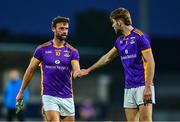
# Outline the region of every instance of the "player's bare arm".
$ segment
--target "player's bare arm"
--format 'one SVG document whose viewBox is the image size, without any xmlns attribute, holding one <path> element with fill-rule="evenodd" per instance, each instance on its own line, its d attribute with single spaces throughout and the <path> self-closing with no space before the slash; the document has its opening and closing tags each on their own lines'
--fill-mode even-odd
<svg viewBox="0 0 180 122">
<path fill-rule="evenodd" d="M 72 60 L 71 62 L 72 68 L 73 78 L 75 79 L 77 77 L 80 70 L 80 65 L 78 60 Z"/>
<path fill-rule="evenodd" d="M 150 51 L 142 52 L 144 60 L 147 64 L 147 72 L 146 77 L 147 75 L 145 83 L 144 98 L 146 100 L 151 100 L 151 88 L 153 80 L 155 68 L 155 64 L 153 56 L 151 49 L 148 50 Z"/>
<path fill-rule="evenodd" d="M 97 69 L 98 69 L 112 61 L 114 58 L 118 56 L 118 52 L 116 48 L 114 46 L 110 51 L 100 58 L 97 62 L 87 69 L 88 73 L 95 71 Z"/>
<path fill-rule="evenodd" d="M 23 95 L 23 93 L 25 89 L 28 85 L 32 77 L 35 70 L 38 66 L 40 63 L 41 62 L 37 59 L 33 57 L 31 60 L 29 65 L 24 75 L 21 87 L 18 94 L 16 98 L 16 102 L 18 102 L 22 99 Z"/>
</svg>

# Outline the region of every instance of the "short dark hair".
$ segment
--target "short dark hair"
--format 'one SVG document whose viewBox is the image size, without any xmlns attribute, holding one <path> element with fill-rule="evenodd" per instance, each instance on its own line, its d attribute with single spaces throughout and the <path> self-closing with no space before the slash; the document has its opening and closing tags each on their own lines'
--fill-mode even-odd
<svg viewBox="0 0 180 122">
<path fill-rule="evenodd" d="M 70 19 L 66 17 L 58 16 L 56 17 L 52 20 L 51 28 L 52 27 L 56 27 L 56 24 L 62 22 L 69 23 Z"/>
<path fill-rule="evenodd" d="M 110 17 L 111 21 L 113 19 L 117 20 L 120 19 L 126 24 L 124 25 L 132 25 L 132 22 L 130 14 L 128 10 L 124 8 L 117 8 L 119 9 L 115 9 L 115 10 L 111 12 Z"/>
</svg>

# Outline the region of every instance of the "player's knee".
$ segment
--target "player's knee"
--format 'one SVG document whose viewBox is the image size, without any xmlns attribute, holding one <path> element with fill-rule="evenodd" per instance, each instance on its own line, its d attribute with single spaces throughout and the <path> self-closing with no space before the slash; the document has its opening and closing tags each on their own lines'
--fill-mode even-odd
<svg viewBox="0 0 180 122">
<path fill-rule="evenodd" d="M 128 122 L 137 122 L 139 119 L 135 117 L 130 117 L 132 118 L 128 117 L 130 118 L 126 118 Z"/>
<path fill-rule="evenodd" d="M 139 116 L 137 115 L 133 115 L 129 116 L 126 116 L 126 120 L 129 122 L 134 122 L 139 120 Z"/>
<path fill-rule="evenodd" d="M 46 121 L 49 122 L 59 122 L 60 120 L 56 118 L 51 117 L 51 119 L 49 116 L 49 119 L 48 117 Z"/>
<path fill-rule="evenodd" d="M 152 117 L 151 116 L 147 114 L 142 114 L 144 115 L 140 115 L 140 121 L 149 121 L 147 122 L 152 121 Z"/>
<path fill-rule="evenodd" d="M 59 122 L 60 121 L 60 117 L 54 114 L 55 115 L 44 113 L 46 114 L 43 114 L 44 121 L 47 122 Z"/>
</svg>

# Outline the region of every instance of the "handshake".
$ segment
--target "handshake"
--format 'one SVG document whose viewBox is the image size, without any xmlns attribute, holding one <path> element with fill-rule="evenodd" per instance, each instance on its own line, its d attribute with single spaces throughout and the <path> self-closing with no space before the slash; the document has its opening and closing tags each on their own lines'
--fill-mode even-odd
<svg viewBox="0 0 180 122">
<path fill-rule="evenodd" d="M 78 71 L 75 71 L 73 74 L 73 78 L 75 79 L 76 78 L 80 78 L 89 74 L 90 71 L 87 69 L 82 69 Z"/>
</svg>

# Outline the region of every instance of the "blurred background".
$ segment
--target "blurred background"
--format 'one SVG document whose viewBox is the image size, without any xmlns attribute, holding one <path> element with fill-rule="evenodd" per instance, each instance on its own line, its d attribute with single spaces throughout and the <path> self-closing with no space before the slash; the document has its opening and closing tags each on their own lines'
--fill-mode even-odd
<svg viewBox="0 0 180 122">
<path fill-rule="evenodd" d="M 53 35 L 50 27 L 52 19 L 58 15 L 65 16 L 70 18 L 70 26 L 69 35 L 67 41 L 72 45 L 79 50 L 81 67 L 86 68 L 93 64 L 96 61 L 104 54 L 113 47 L 116 37 L 109 18 L 110 12 L 119 7 L 125 7 L 130 11 L 133 22 L 133 26 L 139 28 L 149 34 L 151 38 L 152 47 L 156 64 L 156 71 L 154 80 L 156 93 L 156 105 L 154 105 L 154 110 L 153 117 L 155 121 L 167 121 L 180 120 L 180 89 L 180 63 L 180 57 L 179 53 L 180 39 L 179 23 L 180 19 L 179 8 L 180 1 L 176 0 L 112 0 L 78 0 L 74 1 L 62 0 L 27 0 L 8 0 L 0 2 L 0 120 L 5 121 L 8 110 L 4 103 L 4 92 L 7 85 L 12 79 L 9 73 L 14 69 L 18 70 L 17 79 L 21 80 L 32 56 L 33 52 L 38 45 L 52 39 Z M 75 80 L 73 82 L 74 96 L 76 108 L 76 120 L 95 120 L 104 121 L 106 120 L 121 121 L 125 120 L 123 108 L 123 98 L 124 76 L 119 56 L 110 64 L 84 78 Z M 29 94 L 28 101 L 24 110 L 24 120 L 42 120 L 41 111 L 40 82 L 40 73 L 39 68 L 35 73 L 28 88 Z"/>
</svg>

